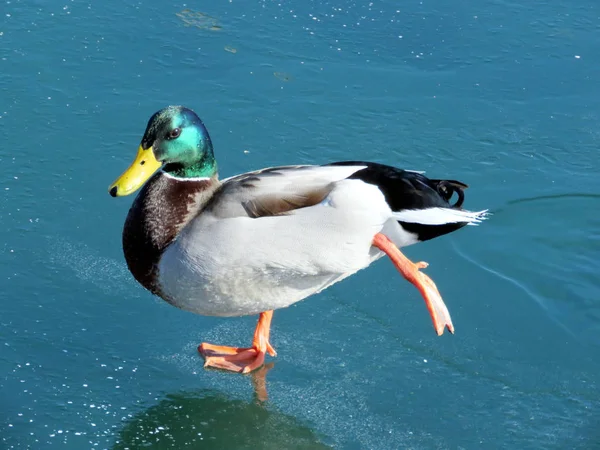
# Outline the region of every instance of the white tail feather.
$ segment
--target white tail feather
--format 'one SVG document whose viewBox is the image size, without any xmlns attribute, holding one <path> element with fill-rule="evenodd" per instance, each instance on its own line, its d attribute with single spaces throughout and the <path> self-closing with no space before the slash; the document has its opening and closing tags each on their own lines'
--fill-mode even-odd
<svg viewBox="0 0 600 450">
<path fill-rule="evenodd" d="M 406 210 L 397 212 L 393 212 L 393 217 L 397 220 L 402 222 L 415 223 L 426 225 L 442 225 L 452 223 L 457 223 L 466 222 L 470 225 L 477 225 L 489 215 L 488 210 L 474 212 L 449 208 L 435 207 L 433 208 Z"/>
</svg>

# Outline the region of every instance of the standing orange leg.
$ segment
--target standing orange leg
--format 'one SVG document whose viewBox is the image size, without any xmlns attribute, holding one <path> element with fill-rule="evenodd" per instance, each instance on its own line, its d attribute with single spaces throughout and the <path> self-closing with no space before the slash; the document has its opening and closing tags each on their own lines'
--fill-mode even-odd
<svg viewBox="0 0 600 450">
<path fill-rule="evenodd" d="M 431 316 L 435 330 L 438 335 L 442 335 L 446 326 L 451 333 L 454 333 L 454 327 L 452 323 L 448 309 L 444 303 L 434 282 L 425 274 L 419 270 L 428 267 L 427 262 L 422 262 L 414 263 L 404 256 L 393 242 L 385 235 L 378 233 L 373 240 L 373 245 L 385 253 L 391 260 L 403 277 L 416 286 L 421 293 L 425 301 L 428 310 Z"/>
<path fill-rule="evenodd" d="M 272 310 L 261 313 L 256 327 L 252 343 L 252 347 L 244 348 L 221 346 L 203 343 L 198 347 L 198 351 L 204 356 L 205 360 L 204 367 L 211 367 L 238 372 L 248 373 L 258 368 L 263 365 L 266 353 L 272 356 L 277 356 L 275 351 L 269 342 L 270 326 L 273 314 Z"/>
</svg>

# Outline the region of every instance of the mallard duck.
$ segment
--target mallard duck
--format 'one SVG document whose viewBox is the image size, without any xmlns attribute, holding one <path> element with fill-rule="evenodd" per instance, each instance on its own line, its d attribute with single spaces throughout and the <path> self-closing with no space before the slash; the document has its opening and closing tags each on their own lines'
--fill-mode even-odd
<svg viewBox="0 0 600 450">
<path fill-rule="evenodd" d="M 299 165 L 267 168 L 219 180 L 212 142 L 206 127 L 194 111 L 183 106 L 168 106 L 151 116 L 132 165 L 108 188 L 111 196 L 126 196 L 143 187 L 130 208 L 123 230 L 123 251 L 129 270 L 143 287 L 176 307 L 202 315 L 227 317 L 259 314 L 251 348 L 239 348 L 202 343 L 198 349 L 205 359 L 205 366 L 247 373 L 262 366 L 266 354 L 277 355 L 269 340 L 270 326 L 274 310 L 286 307 L 317 293 L 368 266 L 386 254 L 402 275 L 418 288 L 424 298 L 437 334 L 454 330 L 450 315 L 433 281 L 420 270 L 428 266 L 423 262 L 413 263 L 398 249 L 480 223 L 486 216 L 488 210 L 473 212 L 462 209 L 466 185 L 458 181 L 429 179 L 420 172 L 405 170 L 372 162 L 346 161 L 322 165 Z M 450 203 L 455 193 L 458 200 Z"/>
</svg>

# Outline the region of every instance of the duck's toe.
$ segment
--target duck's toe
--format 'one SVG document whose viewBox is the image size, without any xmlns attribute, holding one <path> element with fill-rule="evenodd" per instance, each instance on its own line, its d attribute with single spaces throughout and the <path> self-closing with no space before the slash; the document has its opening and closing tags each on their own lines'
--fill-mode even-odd
<svg viewBox="0 0 600 450">
<path fill-rule="evenodd" d="M 267 353 L 272 356 L 276 356 L 276 352 L 269 342 L 269 337 L 270 325 L 273 311 L 267 311 L 260 314 L 259 320 L 253 337 L 252 347 L 244 348 L 215 345 L 207 343 L 203 343 L 198 347 L 198 351 L 204 356 L 205 360 L 204 367 L 210 367 L 237 372 L 248 373 L 257 369 L 263 365 Z"/>
<path fill-rule="evenodd" d="M 246 348 L 220 346 L 204 343 L 198 347 L 199 352 L 204 356 L 205 360 L 204 367 L 210 367 L 225 370 L 244 373 L 249 373 L 261 367 L 264 363 L 266 352 L 258 349 L 254 347 Z"/>
</svg>

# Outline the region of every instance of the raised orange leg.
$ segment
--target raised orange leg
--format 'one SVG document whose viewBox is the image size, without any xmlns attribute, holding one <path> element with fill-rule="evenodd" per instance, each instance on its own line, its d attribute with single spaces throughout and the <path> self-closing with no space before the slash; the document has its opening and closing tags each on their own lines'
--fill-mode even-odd
<svg viewBox="0 0 600 450">
<path fill-rule="evenodd" d="M 270 326 L 273 314 L 272 310 L 260 314 L 252 343 L 252 347 L 244 348 L 221 346 L 203 343 L 198 347 L 198 351 L 204 356 L 205 360 L 204 367 L 210 367 L 237 372 L 248 373 L 258 368 L 263 365 L 266 353 L 272 356 L 276 356 L 276 352 L 270 344 L 269 340 Z"/>
<path fill-rule="evenodd" d="M 454 333 L 454 329 L 449 312 L 434 282 L 425 274 L 419 270 L 428 267 L 427 262 L 422 262 L 414 263 L 404 256 L 393 242 L 385 235 L 378 233 L 373 240 L 373 245 L 385 253 L 391 260 L 395 266 L 403 276 L 407 280 L 417 287 L 424 299 L 428 310 L 431 316 L 435 330 L 438 335 L 442 335 L 446 326 L 451 333 Z"/>
</svg>

